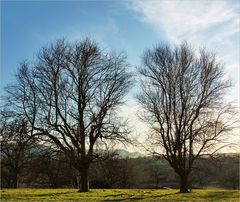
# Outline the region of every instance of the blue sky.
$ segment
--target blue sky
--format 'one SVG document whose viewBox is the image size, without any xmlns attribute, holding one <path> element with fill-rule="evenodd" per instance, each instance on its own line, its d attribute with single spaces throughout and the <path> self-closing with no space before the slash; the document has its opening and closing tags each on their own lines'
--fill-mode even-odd
<svg viewBox="0 0 240 202">
<path fill-rule="evenodd" d="M 134 65 L 139 63 L 139 57 L 144 49 L 150 46 L 157 41 L 161 40 L 165 37 L 158 34 L 151 30 L 148 25 L 145 25 L 137 19 L 135 12 L 129 9 L 126 3 L 115 1 L 102 1 L 98 2 L 92 1 L 66 2 L 11 2 L 3 1 L 1 9 L 1 84 L 1 88 L 7 84 L 13 77 L 12 76 L 16 71 L 19 62 L 26 59 L 31 60 L 40 47 L 58 38 L 65 37 L 70 40 L 81 39 L 88 36 L 100 43 L 101 47 L 114 51 L 126 51 L 129 56 L 129 62 Z"/>
<path fill-rule="evenodd" d="M 185 40 L 189 41 L 197 49 L 204 46 L 209 50 L 216 52 L 220 62 L 225 64 L 226 78 L 232 79 L 234 86 L 229 92 L 227 99 L 239 103 L 239 63 L 240 43 L 239 39 L 240 29 L 240 1 L 236 0 L 216 0 L 210 1 L 206 0 L 188 1 L 153 1 L 149 0 L 127 1 L 119 1 L 114 1 L 24 1 L 1 1 L 1 56 L 0 87 L 1 93 L 4 86 L 15 79 L 13 76 L 16 72 L 19 63 L 25 59 L 32 60 L 39 49 L 39 48 L 56 39 L 65 37 L 69 40 L 76 40 L 82 39 L 88 36 L 95 40 L 104 48 L 114 51 L 126 51 L 129 63 L 133 66 L 140 64 L 140 57 L 145 49 L 157 43 L 164 41 L 174 44 L 178 44 Z M 130 95 L 129 101 L 125 107 L 124 110 L 133 122 L 137 122 L 137 118 L 133 115 L 137 110 L 137 105 Z M 139 123 L 139 131 L 142 125 Z"/>
</svg>

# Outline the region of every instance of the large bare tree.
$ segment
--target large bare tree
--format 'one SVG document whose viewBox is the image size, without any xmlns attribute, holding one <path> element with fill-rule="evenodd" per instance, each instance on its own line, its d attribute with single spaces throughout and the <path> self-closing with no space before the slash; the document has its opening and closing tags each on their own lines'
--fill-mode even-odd
<svg viewBox="0 0 240 202">
<path fill-rule="evenodd" d="M 185 42 L 179 46 L 171 47 L 168 45 L 158 45 L 153 48 L 146 51 L 143 56 L 143 64 L 139 71 L 142 78 L 141 87 L 141 91 L 138 95 L 137 98 L 143 109 L 143 113 L 139 116 L 150 125 L 152 130 L 148 138 L 151 146 L 150 151 L 157 155 L 163 153 L 164 157 L 179 176 L 180 180 L 180 192 L 188 192 L 188 177 L 191 172 L 194 161 L 202 155 L 207 153 L 214 148 L 223 146 L 221 143 L 225 134 L 231 129 L 232 124 L 229 107 L 224 106 L 224 94 L 230 85 L 229 81 L 224 80 L 224 75 L 222 67 L 216 60 L 215 55 L 202 50 L 198 54 Z"/>
<path fill-rule="evenodd" d="M 127 128 L 126 123 L 117 117 L 117 107 L 123 103 L 123 99 L 130 88 L 132 84 L 131 79 L 131 75 L 127 70 L 129 66 L 123 53 L 117 54 L 109 54 L 100 49 L 99 45 L 88 39 L 72 43 L 67 42 L 64 40 L 59 40 L 47 47 L 42 48 L 35 61 L 31 64 L 24 62 L 21 66 L 17 75 L 17 83 L 7 88 L 8 103 L 11 103 L 11 109 L 27 118 L 28 122 L 34 131 L 34 135 L 38 135 L 46 138 L 50 144 L 54 144 L 62 150 L 68 158 L 73 166 L 79 171 L 81 179 L 80 188 L 81 193 L 89 191 L 88 173 L 90 164 L 96 159 L 100 157 L 100 153 L 104 149 L 100 146 L 106 145 L 110 141 L 128 141 L 129 130 Z"/>
</svg>

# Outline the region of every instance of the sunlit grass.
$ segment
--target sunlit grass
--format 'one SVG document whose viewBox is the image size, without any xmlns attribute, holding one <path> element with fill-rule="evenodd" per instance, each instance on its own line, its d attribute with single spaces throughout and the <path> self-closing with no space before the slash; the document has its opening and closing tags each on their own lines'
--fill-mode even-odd
<svg viewBox="0 0 240 202">
<path fill-rule="evenodd" d="M 215 189 L 211 189 L 193 190 L 191 193 L 181 194 L 176 190 L 161 190 L 139 189 L 93 189 L 87 193 L 80 193 L 75 189 L 2 189 L 1 192 L 1 201 L 59 201 L 137 201 L 141 200 L 146 201 L 233 201 L 239 201 L 239 191 L 233 190 Z"/>
</svg>

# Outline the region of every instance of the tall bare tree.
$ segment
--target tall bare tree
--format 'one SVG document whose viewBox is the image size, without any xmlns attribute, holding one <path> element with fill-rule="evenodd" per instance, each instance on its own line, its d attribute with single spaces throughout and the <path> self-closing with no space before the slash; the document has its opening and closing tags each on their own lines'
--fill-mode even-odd
<svg viewBox="0 0 240 202">
<path fill-rule="evenodd" d="M 17 84 L 7 88 L 8 94 L 8 103 L 12 103 L 12 109 L 26 117 L 35 134 L 46 138 L 62 150 L 69 159 L 73 166 L 79 171 L 81 179 L 80 192 L 86 192 L 89 190 L 88 173 L 90 164 L 100 156 L 101 146 L 105 145 L 110 141 L 128 141 L 129 130 L 127 128 L 125 123 L 117 117 L 117 107 L 123 103 L 123 99 L 126 94 L 132 85 L 131 78 L 131 74 L 126 70 L 129 66 L 127 62 L 125 54 L 109 54 L 104 51 L 93 41 L 87 39 L 79 42 L 70 43 L 63 40 L 59 40 L 47 47 L 44 47 L 39 53 L 36 61 L 32 64 L 24 62 L 21 66 L 17 76 L 18 80 Z"/>
<path fill-rule="evenodd" d="M 147 148 L 157 155 L 163 152 L 164 157 L 180 177 L 180 192 L 188 192 L 188 177 L 192 169 L 194 161 L 200 156 L 208 152 L 216 146 L 222 147 L 221 141 L 224 136 L 231 128 L 232 124 L 229 107 L 225 106 L 223 97 L 226 90 L 230 85 L 229 81 L 224 80 L 224 75 L 222 67 L 216 60 L 215 55 L 202 50 L 197 55 L 193 49 L 185 42 L 173 48 L 168 45 L 157 45 L 151 50 L 147 50 L 143 56 L 143 67 L 138 69 L 142 77 L 141 90 L 137 98 L 144 112 L 139 116 L 150 124 L 152 131 L 148 139 L 152 148 Z M 162 152 L 158 149 L 163 148 Z"/>
</svg>

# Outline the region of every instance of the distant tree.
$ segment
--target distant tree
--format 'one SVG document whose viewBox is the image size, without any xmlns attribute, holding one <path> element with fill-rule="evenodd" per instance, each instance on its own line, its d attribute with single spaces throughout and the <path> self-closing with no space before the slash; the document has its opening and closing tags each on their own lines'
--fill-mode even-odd
<svg viewBox="0 0 240 202">
<path fill-rule="evenodd" d="M 39 151 L 34 156 L 31 162 L 28 166 L 28 173 L 24 173 L 26 174 L 26 182 L 28 185 L 28 187 L 32 186 L 45 187 L 57 188 L 69 186 L 67 187 L 73 187 L 77 188 L 79 186 L 73 186 L 72 182 L 75 178 L 74 173 L 74 168 L 72 168 L 66 157 L 61 151 L 42 145 L 41 146 L 37 146 L 39 147 Z"/>
<path fill-rule="evenodd" d="M 166 183 L 169 172 L 170 173 L 173 174 L 170 172 L 169 171 L 169 169 L 166 169 L 163 161 L 155 161 L 153 160 L 150 165 L 149 164 L 148 170 L 147 170 L 150 175 L 152 183 L 154 187 L 154 188 L 158 188 L 160 187 L 160 183 L 166 182 L 164 183 Z M 169 168 L 169 166 L 167 165 L 168 167 L 166 168 Z"/>
<path fill-rule="evenodd" d="M 10 120 L 1 113 L 1 124 L 0 128 L 1 146 L 1 170 L 2 184 L 4 180 L 7 181 L 6 187 L 18 188 L 19 184 L 19 179 L 21 174 L 23 170 L 31 160 L 32 156 L 34 153 L 34 147 L 36 143 L 36 139 L 31 136 L 25 120 L 23 119 L 11 118 Z"/>
<path fill-rule="evenodd" d="M 116 155 L 113 151 L 108 157 L 108 158 L 103 161 L 101 161 L 97 163 L 93 166 L 92 167 L 93 172 L 92 172 L 95 178 L 95 180 L 94 184 L 95 188 L 117 188 L 116 185 L 118 181 L 119 171 L 119 159 L 116 158 Z"/>
<path fill-rule="evenodd" d="M 190 176 L 191 184 L 192 187 L 201 187 L 201 188 L 205 186 L 214 186 L 214 184 L 210 184 L 216 181 L 217 170 L 219 170 L 219 166 L 217 166 L 218 162 L 218 161 L 212 159 L 212 157 L 206 156 L 201 157 L 196 160 L 193 166 L 192 171 Z"/>
<path fill-rule="evenodd" d="M 63 40 L 59 40 L 48 47 L 44 47 L 39 53 L 35 63 L 31 64 L 24 62 L 21 66 L 17 75 L 17 84 L 7 87 L 7 94 L 8 102 L 16 112 L 24 115 L 34 131 L 34 135 L 37 135 L 48 140 L 49 144 L 53 144 L 60 148 L 68 158 L 72 165 L 78 170 L 81 177 L 81 181 L 80 192 L 87 192 L 89 189 L 88 180 L 90 164 L 99 157 L 102 150 L 102 146 L 106 145 L 111 141 L 118 141 L 123 142 L 128 140 L 129 131 L 126 126 L 126 122 L 118 119 L 116 113 L 117 107 L 123 103 L 123 98 L 129 90 L 132 84 L 131 79 L 131 74 L 127 72 L 128 65 L 124 54 L 110 54 L 103 52 L 96 43 L 88 39 L 82 41 L 73 43 L 69 43 Z"/>
<path fill-rule="evenodd" d="M 139 72 L 142 77 L 141 87 L 141 91 L 138 95 L 137 98 L 144 111 L 140 116 L 145 121 L 150 125 L 152 132 L 148 138 L 151 145 L 150 151 L 157 155 L 161 154 L 162 147 L 164 152 L 164 157 L 169 163 L 180 178 L 180 192 L 188 192 L 188 177 L 191 172 L 194 161 L 200 156 L 214 150 L 214 148 L 223 146 L 221 141 L 225 134 L 232 128 L 231 111 L 229 107 L 224 105 L 224 94 L 230 85 L 229 81 L 224 80 L 224 74 L 221 65 L 217 62 L 214 54 L 209 53 L 204 50 L 200 51 L 198 56 L 187 43 L 184 43 L 172 49 L 169 45 L 160 45 L 156 46 L 151 50 L 147 50 L 143 56 L 143 67 L 139 68 Z"/>
<path fill-rule="evenodd" d="M 216 169 L 217 180 L 222 187 L 226 188 L 235 189 L 239 189 L 240 185 L 239 187 L 239 157 L 238 155 L 234 156 L 229 156 L 231 155 L 219 158 L 219 165 L 218 169 Z"/>
</svg>

